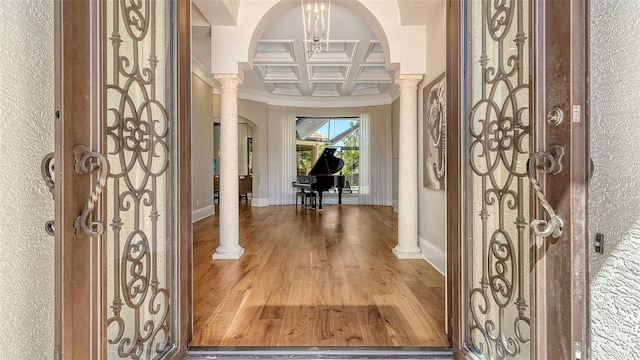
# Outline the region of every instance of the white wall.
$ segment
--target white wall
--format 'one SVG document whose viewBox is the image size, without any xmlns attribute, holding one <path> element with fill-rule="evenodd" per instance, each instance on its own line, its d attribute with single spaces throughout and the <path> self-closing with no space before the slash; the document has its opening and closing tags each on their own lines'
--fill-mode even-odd
<svg viewBox="0 0 640 360">
<path fill-rule="evenodd" d="M 43 224 L 54 217 L 52 197 L 46 188 L 40 174 L 40 162 L 43 156 L 54 150 L 54 105 L 53 2 L 49 0 L 12 1 L 4 0 L 0 2 L 0 40 L 3 54 L 0 58 L 0 155 L 0 242 L 0 359 L 44 359 L 53 357 L 54 337 L 54 239 L 44 233 Z"/>
<path fill-rule="evenodd" d="M 252 206 L 264 206 L 268 205 L 268 146 L 268 132 L 267 105 L 263 103 L 247 100 L 239 99 L 238 104 L 238 115 L 247 118 L 252 124 L 253 152 L 253 193 Z"/>
<path fill-rule="evenodd" d="M 640 98 L 640 2 L 633 0 L 599 0 L 591 2 L 591 85 L 591 155 L 595 165 L 595 173 L 590 185 L 590 240 L 599 232 L 605 235 L 605 251 L 603 255 L 591 252 L 591 273 L 592 359 L 630 359 L 640 357 L 640 289 L 640 191 Z"/>
<path fill-rule="evenodd" d="M 213 214 L 215 210 L 213 198 L 213 153 L 213 119 L 214 115 L 213 90 L 207 83 L 197 76 L 193 75 L 192 80 L 192 191 L 193 222 L 197 221 Z"/>
<path fill-rule="evenodd" d="M 268 190 L 269 186 L 268 171 L 269 167 L 268 148 L 268 120 L 267 111 L 268 107 L 266 103 L 243 99 L 239 99 L 238 104 L 238 115 L 247 118 L 252 124 L 254 173 L 253 182 L 253 194 L 252 205 L 257 206 L 264 206 L 268 205 Z M 351 116 L 360 116 L 360 107 L 349 107 L 347 108 L 296 108 L 296 115 L 309 117 L 318 116 L 344 117 Z"/>
<path fill-rule="evenodd" d="M 213 182 L 209 183 L 209 171 L 213 177 L 213 169 L 205 166 L 213 162 L 213 158 L 217 158 L 213 149 L 210 159 L 208 151 L 215 148 L 214 143 L 213 129 L 208 128 L 213 124 L 200 120 L 209 116 L 209 108 L 205 101 L 209 97 L 213 97 L 213 117 L 218 116 L 220 111 L 219 106 L 220 96 L 216 94 L 210 95 L 211 88 L 198 77 L 194 76 L 193 94 L 194 114 L 192 154 L 193 164 L 194 214 L 203 212 L 204 206 L 210 205 L 205 200 L 209 199 L 208 191 L 213 188 Z M 268 206 L 268 187 L 269 183 L 268 174 L 269 165 L 268 150 L 268 129 L 267 104 L 250 100 L 238 99 L 238 116 L 246 118 L 250 123 L 253 142 L 253 159 L 254 169 L 252 206 Z M 296 108 L 296 115 L 309 117 L 316 116 L 345 117 L 360 116 L 360 107 L 334 108 L 301 108 Z M 397 171 L 394 175 L 396 179 L 394 197 L 397 203 Z M 395 137 L 394 153 L 397 158 L 397 128 Z M 396 100 L 396 106 L 394 111 L 396 124 L 398 117 Z M 200 206 L 197 205 L 197 198 L 201 199 Z M 202 169 L 195 168 L 202 165 Z"/>
<path fill-rule="evenodd" d="M 419 244 L 426 260 L 442 273 L 445 271 L 446 229 L 445 225 L 446 211 L 446 195 L 445 191 L 430 189 L 423 187 L 423 168 L 424 164 L 423 153 L 423 125 L 424 121 L 423 114 L 423 89 L 446 70 L 446 39 L 445 35 L 446 25 L 445 8 L 441 7 L 441 14 L 432 14 L 432 20 L 427 27 L 428 35 L 427 40 L 430 53 L 428 57 L 427 70 L 425 77 L 418 87 L 419 91 L 418 102 L 418 177 L 419 192 L 418 217 L 418 228 Z"/>
</svg>

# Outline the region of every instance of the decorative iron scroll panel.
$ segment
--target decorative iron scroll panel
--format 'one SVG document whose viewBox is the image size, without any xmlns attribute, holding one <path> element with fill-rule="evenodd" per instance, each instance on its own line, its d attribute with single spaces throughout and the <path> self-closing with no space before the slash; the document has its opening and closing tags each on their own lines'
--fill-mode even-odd
<svg viewBox="0 0 640 360">
<path fill-rule="evenodd" d="M 469 350 L 488 359 L 528 359 L 531 353 L 530 272 L 529 249 L 531 238 L 528 227 L 531 205 L 526 165 L 530 152 L 531 125 L 530 120 L 530 42 L 529 1 L 523 0 L 466 0 L 466 63 L 465 150 L 466 155 L 464 208 L 465 222 L 466 304 L 466 345 Z"/>
<path fill-rule="evenodd" d="M 174 261 L 174 231 L 171 219 L 175 219 L 172 199 L 174 191 L 172 149 L 173 125 L 173 65 L 174 37 L 172 31 L 173 1 L 151 0 L 109 0 L 104 3 L 106 83 L 106 146 L 111 167 L 107 187 L 107 216 L 109 227 L 105 237 L 106 250 L 107 324 L 107 358 L 112 359 L 160 359 L 174 346 L 174 318 L 171 314 L 174 283 L 173 275 Z"/>
</svg>

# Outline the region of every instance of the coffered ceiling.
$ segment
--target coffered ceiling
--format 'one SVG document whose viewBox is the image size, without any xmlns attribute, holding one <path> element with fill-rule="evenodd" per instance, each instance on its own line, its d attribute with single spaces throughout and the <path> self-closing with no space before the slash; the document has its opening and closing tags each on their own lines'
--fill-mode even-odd
<svg viewBox="0 0 640 360">
<path fill-rule="evenodd" d="M 385 68 L 384 56 L 379 41 L 365 23 L 349 10 L 333 3 L 331 9 L 329 45 L 327 52 L 313 53 L 305 47 L 301 11 L 301 7 L 295 7 L 285 13 L 267 29 L 259 43 L 253 62 L 255 72 L 267 91 L 275 95 L 314 96 L 325 96 L 376 95 L 382 93 L 392 84 L 393 73 Z"/>
<path fill-rule="evenodd" d="M 397 86 L 393 84 L 394 70 L 385 68 L 385 58 L 382 47 L 372 30 L 355 14 L 351 10 L 334 3 L 331 7 L 329 46 L 327 52 L 314 53 L 306 50 L 302 20 L 302 11 L 300 6 L 296 6 L 286 11 L 268 26 L 258 43 L 251 70 L 245 71 L 240 91 L 272 97 L 284 96 L 289 97 L 322 97 L 326 99 L 331 97 L 357 96 L 362 97 L 380 96 L 393 92 Z M 194 55 L 203 63 L 208 62 L 206 50 L 199 49 L 194 30 Z M 201 18 L 197 13 L 194 17 L 194 24 Z"/>
<path fill-rule="evenodd" d="M 261 82 L 273 94 L 288 95 L 323 96 L 375 95 L 381 93 L 392 81 L 392 72 L 385 70 L 384 57 L 379 41 L 373 39 L 359 40 L 335 40 L 330 43 L 328 53 L 319 53 L 305 52 L 303 41 L 287 40 L 264 39 L 259 42 L 254 60 L 254 68 Z"/>
</svg>

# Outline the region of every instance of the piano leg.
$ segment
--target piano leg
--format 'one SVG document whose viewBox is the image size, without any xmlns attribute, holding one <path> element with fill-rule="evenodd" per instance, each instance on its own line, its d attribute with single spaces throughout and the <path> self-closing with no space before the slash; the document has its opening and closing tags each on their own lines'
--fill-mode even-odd
<svg viewBox="0 0 640 360">
<path fill-rule="evenodd" d="M 338 187 L 339 203 L 340 204 L 342 204 L 342 193 L 343 189 L 342 187 Z"/>
<path fill-rule="evenodd" d="M 318 208 L 321 209 L 322 209 L 322 197 L 323 191 L 318 191 L 318 202 L 319 200 Z"/>
<path fill-rule="evenodd" d="M 301 199 L 301 203 L 300 203 L 303 207 L 304 209 L 305 203 L 305 192 L 302 190 L 300 190 L 296 192 L 296 198 L 295 205 L 296 203 L 296 208 L 297 210 L 298 202 L 298 198 Z"/>
</svg>

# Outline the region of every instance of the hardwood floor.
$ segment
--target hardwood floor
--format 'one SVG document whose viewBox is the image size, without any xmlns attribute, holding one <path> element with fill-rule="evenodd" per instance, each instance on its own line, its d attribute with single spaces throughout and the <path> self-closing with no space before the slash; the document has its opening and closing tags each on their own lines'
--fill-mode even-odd
<svg viewBox="0 0 640 360">
<path fill-rule="evenodd" d="M 245 255 L 239 260 L 211 260 L 218 245 L 218 224 L 217 215 L 194 223 L 194 333 L 191 346 L 449 346 L 444 330 L 444 278 L 424 260 L 398 260 L 391 252 L 397 241 L 397 216 L 389 207 L 329 205 L 319 212 L 288 206 L 254 208 L 241 204 L 240 209 L 240 243 L 245 249 Z"/>
</svg>

